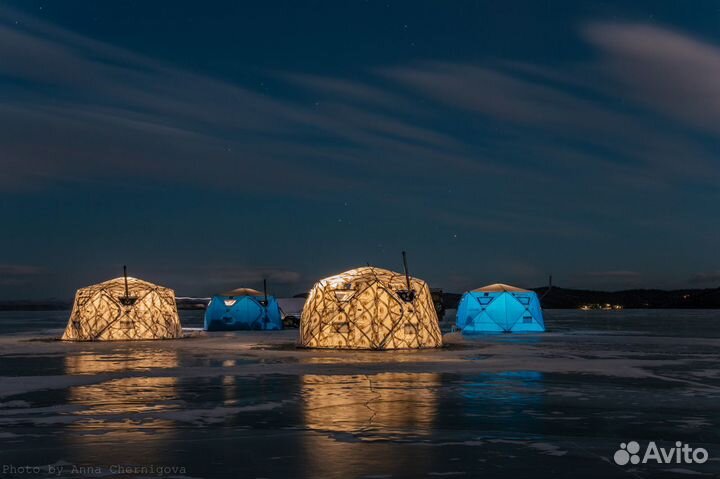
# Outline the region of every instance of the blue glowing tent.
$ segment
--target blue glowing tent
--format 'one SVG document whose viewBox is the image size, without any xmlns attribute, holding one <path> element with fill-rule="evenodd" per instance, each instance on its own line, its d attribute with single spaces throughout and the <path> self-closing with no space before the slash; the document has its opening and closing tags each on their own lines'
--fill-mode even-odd
<svg viewBox="0 0 720 479">
<path fill-rule="evenodd" d="M 464 334 L 483 333 L 540 332 L 545 331 L 542 309 L 536 292 L 498 283 L 467 292 L 462 296 L 457 312 L 456 325 Z"/>
<path fill-rule="evenodd" d="M 267 296 L 260 292 L 249 288 L 242 288 L 213 296 L 206 310 L 204 318 L 204 329 L 208 331 L 253 330 L 279 330 L 283 328 L 280 312 L 276 298 L 272 296 Z"/>
</svg>

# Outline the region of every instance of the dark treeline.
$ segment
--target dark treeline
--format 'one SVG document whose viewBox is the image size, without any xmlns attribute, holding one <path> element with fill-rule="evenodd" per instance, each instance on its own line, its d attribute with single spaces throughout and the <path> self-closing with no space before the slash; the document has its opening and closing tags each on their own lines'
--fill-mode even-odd
<svg viewBox="0 0 720 479">
<path fill-rule="evenodd" d="M 651 289 L 635 289 L 611 292 L 553 287 L 547 295 L 547 286 L 533 289 L 541 298 L 543 308 L 550 309 L 576 309 L 583 305 L 605 304 L 618 305 L 630 309 L 720 309 L 720 288 L 667 290 Z M 72 302 L 56 299 L 46 300 L 8 300 L 0 301 L 0 311 L 18 311 L 67 310 L 72 307 Z M 202 298 L 183 298 L 178 300 L 178 309 L 203 309 L 207 301 Z M 461 297 L 461 293 L 453 293 L 445 292 L 442 296 L 443 306 L 447 309 L 456 308 Z"/>
</svg>

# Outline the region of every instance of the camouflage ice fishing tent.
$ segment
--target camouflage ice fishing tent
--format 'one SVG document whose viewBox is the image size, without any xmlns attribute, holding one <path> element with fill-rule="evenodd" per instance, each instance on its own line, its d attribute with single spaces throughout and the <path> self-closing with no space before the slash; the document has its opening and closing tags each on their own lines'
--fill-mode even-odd
<svg viewBox="0 0 720 479">
<path fill-rule="evenodd" d="M 299 346 L 319 348 L 360 349 L 373 349 L 377 350 L 438 347 L 442 345 L 442 338 L 433 302 L 427 284 L 419 279 L 409 277 L 409 286 L 405 275 L 373 267 L 361 267 L 321 280 L 313 287 L 303 309 L 300 327 Z"/>
<path fill-rule="evenodd" d="M 537 294 L 532 291 L 504 284 L 498 283 L 489 285 L 467 292 L 462 297 L 457 312 L 456 325 L 464 334 L 483 333 L 539 332 L 545 331 L 542 309 Z"/>
<path fill-rule="evenodd" d="M 178 338 L 182 336 L 182 330 L 175 302 L 175 295 L 173 290 L 131 277 L 122 277 L 77 290 L 72 312 L 62 340 L 94 341 L 99 340 L 137 340 Z"/>
</svg>

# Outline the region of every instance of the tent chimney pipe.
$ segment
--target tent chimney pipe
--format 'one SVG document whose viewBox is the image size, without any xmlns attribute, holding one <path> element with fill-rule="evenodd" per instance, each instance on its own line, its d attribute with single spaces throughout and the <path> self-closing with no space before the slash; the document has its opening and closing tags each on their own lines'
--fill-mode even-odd
<svg viewBox="0 0 720 479">
<path fill-rule="evenodd" d="M 266 325 L 269 321 L 268 310 L 268 303 L 267 284 L 267 280 L 265 277 L 263 280 L 264 299 L 263 304 L 263 314 L 264 312 L 263 319 L 263 320 Z"/>
<path fill-rule="evenodd" d="M 408 293 L 411 289 L 410 284 L 410 280 L 407 263 L 406 252 L 402 250 L 403 263 L 406 280 L 407 287 Z"/>
<path fill-rule="evenodd" d="M 548 286 L 545 292 L 540 298 L 540 300 L 544 299 L 544 297 L 548 295 L 552 289 L 553 288 L 552 279 L 552 275 L 549 275 L 549 279 Z"/>
<path fill-rule="evenodd" d="M 125 297 L 128 298 L 129 296 L 129 292 L 127 276 L 127 269 L 126 265 L 123 265 L 124 287 L 125 285 Z"/>
</svg>

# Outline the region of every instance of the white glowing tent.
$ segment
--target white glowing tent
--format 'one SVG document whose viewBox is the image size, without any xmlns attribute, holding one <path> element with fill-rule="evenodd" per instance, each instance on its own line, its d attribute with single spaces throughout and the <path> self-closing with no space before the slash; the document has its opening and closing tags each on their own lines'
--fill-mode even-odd
<svg viewBox="0 0 720 479">
<path fill-rule="evenodd" d="M 61 340 L 91 341 L 100 340 L 137 340 L 178 338 L 182 336 L 182 330 L 178 314 L 173 290 L 131 277 L 121 277 L 77 290 L 70 319 Z"/>
<path fill-rule="evenodd" d="M 394 349 L 438 347 L 442 345 L 442 337 L 429 288 L 423 280 L 375 267 L 361 267 L 321 280 L 312 289 L 302 311 L 299 344 L 303 347 L 353 349 Z"/>
</svg>

